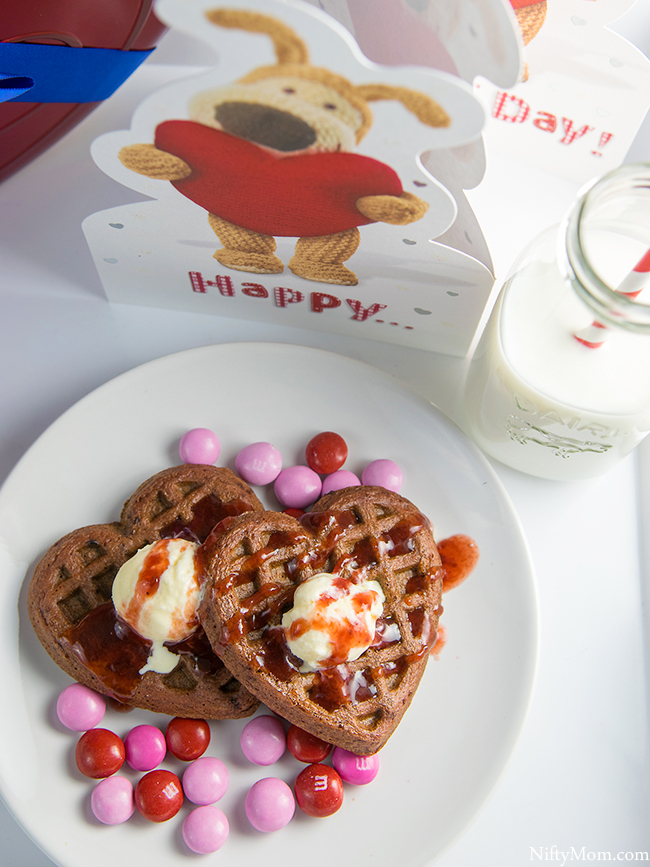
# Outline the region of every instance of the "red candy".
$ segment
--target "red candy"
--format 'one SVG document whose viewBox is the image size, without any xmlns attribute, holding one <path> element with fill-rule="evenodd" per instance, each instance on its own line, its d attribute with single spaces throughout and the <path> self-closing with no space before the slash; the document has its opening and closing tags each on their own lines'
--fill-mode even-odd
<svg viewBox="0 0 650 867">
<path fill-rule="evenodd" d="M 282 510 L 286 514 L 296 518 L 296 519 L 300 519 L 305 513 L 304 509 L 294 508 L 287 508 Z"/>
<path fill-rule="evenodd" d="M 332 746 L 314 735 L 302 729 L 295 725 L 291 725 L 287 733 L 287 747 L 293 756 L 299 761 L 310 764 L 322 762 L 330 753 Z"/>
<path fill-rule="evenodd" d="M 300 808 L 308 815 L 314 817 L 325 817 L 333 815 L 341 807 L 343 800 L 343 784 L 338 772 L 331 767 L 321 764 L 310 764 L 297 777 L 294 784 L 296 800 Z"/>
<path fill-rule="evenodd" d="M 169 752 L 175 757 L 183 761 L 191 761 L 203 755 L 209 744 L 211 735 L 209 724 L 204 720 L 175 717 L 168 724 L 165 735 Z"/>
<path fill-rule="evenodd" d="M 117 772 L 123 764 L 125 759 L 125 748 L 121 739 L 116 734 L 106 729 L 96 728 L 88 731 L 80 737 L 76 747 L 75 756 L 78 769 L 82 774 L 93 779 L 102 779 L 110 776 Z"/>
<path fill-rule="evenodd" d="M 320 474 L 329 474 L 334 472 L 342 466 L 347 458 L 348 450 L 345 440 L 336 432 L 327 431 L 318 434 L 311 439 L 306 448 L 305 454 L 307 463 L 311 469 Z"/>
<path fill-rule="evenodd" d="M 137 783 L 135 791 L 135 804 L 142 816 L 150 821 L 158 823 L 169 820 L 179 812 L 183 802 L 183 793 L 179 778 L 169 770 L 158 769 L 145 774 Z"/>
<path fill-rule="evenodd" d="M 97 819 L 105 824 L 116 824 L 129 818 L 135 807 L 144 818 L 155 823 L 166 822 L 180 812 L 185 797 L 180 779 L 174 772 L 161 768 L 151 770 L 139 779 L 131 798 L 132 786 L 129 780 L 115 775 L 124 763 L 129 752 L 129 763 L 136 770 L 145 771 L 164 757 L 164 744 L 174 758 L 191 763 L 184 777 L 189 802 L 199 805 L 187 818 L 182 831 L 187 844 L 195 853 L 215 852 L 223 843 L 228 833 L 228 821 L 213 804 L 226 791 L 229 774 L 219 759 L 201 758 L 210 744 L 211 730 L 207 720 L 174 717 L 168 724 L 155 756 L 148 756 L 153 749 L 150 743 L 136 743 L 136 735 L 159 731 L 148 725 L 136 726 L 124 740 L 108 729 L 92 728 L 79 738 L 75 754 L 78 769 L 84 776 L 103 781 L 95 786 L 92 808 Z M 263 778 L 251 788 L 246 799 L 246 814 L 257 831 L 272 831 L 284 827 L 293 816 L 294 800 L 305 814 L 312 817 L 330 817 L 342 807 L 344 793 L 343 782 L 361 786 L 375 778 L 378 768 L 377 756 L 360 757 L 332 745 L 295 725 L 290 725 L 286 735 L 286 746 L 294 758 L 307 765 L 294 780 L 294 793 L 280 778 Z M 275 492 L 286 513 L 300 520 L 306 506 L 323 493 L 353 484 L 376 484 L 396 491 L 401 484 L 401 470 L 389 460 L 380 460 L 368 465 L 360 481 L 350 473 L 341 469 L 348 456 L 348 445 L 339 434 L 325 430 L 312 438 L 305 449 L 307 466 L 286 467 L 275 479 Z M 60 722 L 74 729 L 88 702 L 85 695 L 69 708 L 63 704 L 85 689 L 74 683 L 61 694 L 57 706 Z M 89 726 L 98 724 L 105 700 L 97 696 L 101 709 L 92 704 Z M 395 483 L 387 475 L 369 478 L 370 471 L 397 471 L 399 478 Z M 315 487 L 306 494 L 304 481 L 290 476 L 297 473 L 307 475 Z M 248 727 L 274 722 L 274 718 L 261 716 L 251 721 Z M 135 762 L 131 748 L 136 746 L 148 754 Z M 187 462 L 212 462 L 194 455 L 180 456 Z M 446 570 L 453 571 L 449 564 L 450 557 L 443 558 Z M 332 766 L 323 763 L 332 752 Z M 279 721 L 282 743 L 284 747 L 284 729 Z M 210 765 L 200 769 L 197 759 Z M 283 476 L 292 477 L 282 488 Z M 257 755 L 250 760 L 264 764 Z M 190 434 L 211 432 L 194 430 Z"/>
</svg>

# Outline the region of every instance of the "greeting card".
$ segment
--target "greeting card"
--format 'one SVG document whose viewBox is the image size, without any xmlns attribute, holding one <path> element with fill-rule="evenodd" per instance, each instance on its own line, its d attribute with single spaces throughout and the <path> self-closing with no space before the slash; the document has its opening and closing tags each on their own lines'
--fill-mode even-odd
<svg viewBox="0 0 650 867">
<path fill-rule="evenodd" d="M 634 0 L 512 0 L 525 44 L 523 73 L 515 87 L 495 86 L 495 82 L 477 78 L 475 91 L 486 110 L 485 142 L 489 149 L 581 184 L 620 165 L 650 107 L 650 60 L 636 47 L 612 30 L 611 25 L 634 5 Z"/>
<path fill-rule="evenodd" d="M 468 80 L 451 70 L 400 62 L 378 63 L 365 56 L 347 26 L 311 3 L 288 0 L 161 0 L 155 12 L 164 22 L 212 45 L 219 60 L 215 67 L 190 75 L 179 69 L 179 79 L 151 94 L 135 111 L 130 129 L 107 133 L 93 143 L 92 157 L 104 172 L 139 195 L 134 203 L 91 215 L 84 222 L 85 233 L 109 300 L 269 321 L 389 341 L 459 355 L 466 353 L 494 282 L 489 253 L 463 190 L 480 182 L 485 163 L 480 138 L 486 115 Z M 509 54 L 502 80 L 508 81 L 520 71 L 519 39 L 511 11 L 476 34 L 485 56 Z M 451 41 L 449 57 L 472 54 L 471 45 Z M 503 11 L 503 0 L 482 0 L 483 9 Z M 469 4 L 459 0 L 448 4 L 461 10 Z"/>
</svg>

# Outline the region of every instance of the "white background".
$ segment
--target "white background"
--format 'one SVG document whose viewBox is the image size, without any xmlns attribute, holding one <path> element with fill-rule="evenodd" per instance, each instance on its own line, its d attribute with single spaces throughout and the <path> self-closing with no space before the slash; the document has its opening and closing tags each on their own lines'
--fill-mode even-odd
<svg viewBox="0 0 650 867">
<path fill-rule="evenodd" d="M 650 777 L 646 671 L 647 637 L 643 600 L 650 591 L 650 544 L 643 548 L 642 528 L 650 527 L 650 511 L 641 511 L 650 500 L 650 442 L 606 477 L 585 483 L 565 484 L 537 480 L 494 464 L 521 518 L 536 566 L 541 624 L 540 664 L 531 709 L 515 753 L 490 801 L 463 836 L 438 862 L 443 867 L 483 864 L 513 867 L 530 863 L 563 863 L 559 852 L 618 853 L 650 852 Z M 27 448 L 61 413 L 95 387 L 140 363 L 183 349 L 219 342 L 264 341 L 296 343 L 330 350 L 366 361 L 401 378 L 460 422 L 458 400 L 464 361 L 386 344 L 258 323 L 107 303 L 81 231 L 81 220 L 91 212 L 131 200 L 128 193 L 98 171 L 87 154 L 90 141 L 102 132 L 126 127 L 132 110 L 152 82 L 149 60 L 119 92 L 58 144 L 0 186 L 0 356 L 0 480 L 4 479 Z M 573 196 L 573 186 L 552 178 L 534 178 L 541 192 L 528 213 L 507 208 L 523 182 L 531 182 L 529 168 L 512 160 L 504 162 L 488 152 L 488 174 L 474 197 L 474 205 L 494 258 L 498 281 L 521 246 L 539 229 L 558 221 Z M 50 864 L 0 804 L 0 864 L 5 867 L 46 867 Z M 650 51 L 650 1 L 640 0 L 614 27 L 649 55 Z M 167 36 L 154 56 L 156 63 L 210 63 L 196 48 L 174 33 Z M 646 121 L 627 159 L 649 158 L 650 124 Z M 11 713 L 11 695 L 4 695 L 2 713 Z"/>
</svg>

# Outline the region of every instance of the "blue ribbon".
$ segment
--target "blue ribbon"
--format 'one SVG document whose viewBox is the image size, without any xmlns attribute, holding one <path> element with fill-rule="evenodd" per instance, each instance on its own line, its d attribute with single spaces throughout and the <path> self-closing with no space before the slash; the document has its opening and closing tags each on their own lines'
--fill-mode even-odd
<svg viewBox="0 0 650 867">
<path fill-rule="evenodd" d="M 0 42 L 0 91 L 0 102 L 8 101 L 38 103 L 81 103 L 100 102 L 112 95 L 120 86 L 151 53 L 153 49 L 144 51 L 125 51 L 113 49 L 75 47 L 52 45 Z"/>
</svg>

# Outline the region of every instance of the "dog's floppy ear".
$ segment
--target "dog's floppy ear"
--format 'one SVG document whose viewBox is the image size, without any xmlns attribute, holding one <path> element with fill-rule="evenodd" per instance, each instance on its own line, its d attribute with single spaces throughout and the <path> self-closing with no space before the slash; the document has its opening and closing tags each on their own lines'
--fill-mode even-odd
<svg viewBox="0 0 650 867">
<path fill-rule="evenodd" d="M 278 64 L 307 64 L 309 60 L 308 50 L 305 44 L 292 29 L 277 19 L 263 14 L 239 9 L 217 8 L 204 13 L 208 20 L 218 26 L 265 34 L 269 36 L 273 43 Z"/>
<path fill-rule="evenodd" d="M 272 41 L 276 56 L 276 65 L 260 67 L 240 80 L 248 82 L 275 75 L 280 66 L 286 74 L 321 82 L 334 88 L 362 114 L 362 124 L 356 131 L 356 141 L 360 141 L 372 123 L 372 116 L 367 103 L 380 100 L 398 100 L 425 125 L 432 127 L 449 127 L 451 119 L 441 106 L 427 95 L 404 87 L 381 84 L 367 84 L 356 86 L 327 70 L 310 67 L 308 49 L 302 39 L 287 25 L 275 18 L 264 14 L 240 9 L 216 8 L 205 12 L 207 20 L 218 26 L 268 35 Z"/>
<path fill-rule="evenodd" d="M 396 100 L 400 102 L 425 125 L 433 127 L 448 127 L 451 121 L 449 116 L 439 104 L 425 94 L 407 88 L 382 84 L 366 84 L 355 87 L 356 93 L 368 102 L 382 100 Z"/>
</svg>

